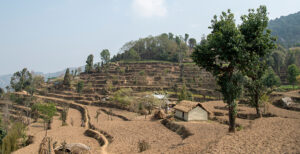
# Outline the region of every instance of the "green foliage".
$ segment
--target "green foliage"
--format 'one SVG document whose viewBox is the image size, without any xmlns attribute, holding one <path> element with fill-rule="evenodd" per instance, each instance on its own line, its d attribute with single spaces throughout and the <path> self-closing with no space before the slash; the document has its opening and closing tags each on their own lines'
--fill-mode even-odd
<svg viewBox="0 0 300 154">
<path fill-rule="evenodd" d="M 109 62 L 110 58 L 110 53 L 108 49 L 103 49 L 105 50 L 102 50 L 101 54 L 100 52 L 101 60 L 105 63 L 103 64 L 107 64 Z"/>
<path fill-rule="evenodd" d="M 24 68 L 22 71 L 16 72 L 15 72 L 11 78 L 10 84 L 11 86 L 16 92 L 21 91 L 25 89 L 30 85 L 32 80 L 32 76 L 30 72 L 26 69 L 28 68 Z"/>
<path fill-rule="evenodd" d="M 44 121 L 44 123 L 49 123 L 52 119 L 56 112 L 56 108 L 54 103 L 47 103 L 39 102 L 41 103 L 36 103 L 30 108 L 32 108 L 32 112 L 37 112 L 38 115 L 41 115 L 41 117 Z"/>
<path fill-rule="evenodd" d="M 7 135 L 7 133 L 5 129 L 3 128 L 2 117 L 0 114 L 0 145 L 2 145 L 3 138 Z"/>
<path fill-rule="evenodd" d="M 147 110 L 148 110 L 148 114 L 151 114 L 153 109 L 156 107 L 161 107 L 162 103 L 159 99 L 155 98 L 152 94 L 150 94 L 146 95 L 146 96 L 142 98 L 143 107 Z"/>
<path fill-rule="evenodd" d="M 113 100 L 114 102 L 119 104 L 123 107 L 125 108 L 130 106 L 128 105 L 132 105 L 130 104 L 133 103 L 134 100 L 132 96 L 132 91 L 133 93 L 132 89 L 128 88 L 124 89 L 121 89 L 115 92 L 114 92 L 113 96 Z"/>
<path fill-rule="evenodd" d="M 272 52 L 268 58 L 268 65 L 272 67 L 274 71 L 278 74 L 280 74 L 281 67 L 284 66 L 284 63 L 286 55 L 284 50 L 278 50 L 279 49 L 272 51 Z"/>
<path fill-rule="evenodd" d="M 179 93 L 178 97 L 179 101 L 186 100 L 191 100 L 192 101 L 193 100 L 193 96 L 191 92 L 186 89 L 186 85 L 184 83 L 183 86 Z"/>
<path fill-rule="evenodd" d="M 197 43 L 195 38 L 190 38 L 188 42 L 189 43 L 189 47 L 192 48 L 194 48 L 195 47 Z"/>
<path fill-rule="evenodd" d="M 269 68 L 266 72 L 264 76 L 263 77 L 263 82 L 264 86 L 269 87 L 267 88 L 271 88 L 275 87 L 280 86 L 281 82 L 280 79 L 275 73 L 272 68 Z"/>
<path fill-rule="evenodd" d="M 215 15 L 209 28 L 213 30 L 207 37 L 207 39 L 203 39 L 199 45 L 195 47 L 195 50 L 192 55 L 194 62 L 201 67 L 212 73 L 216 77 L 218 85 L 220 86 L 220 91 L 223 95 L 224 100 L 229 106 L 229 120 L 230 126 L 229 131 L 235 131 L 235 120 L 237 112 L 236 109 L 236 104 L 235 100 L 240 96 L 242 89 L 243 76 L 242 73 L 254 79 L 257 73 L 255 69 L 261 67 L 257 65 L 260 57 L 265 57 L 268 53 L 274 46 L 273 40 L 275 39 L 270 36 L 270 31 L 266 29 L 268 22 L 267 14 L 265 6 L 262 6 L 255 11 L 254 9 L 250 9 L 248 15 L 244 15 L 241 17 L 242 23 L 239 27 L 235 25 L 234 15 L 229 10 L 221 14 L 219 19 Z"/>
<path fill-rule="evenodd" d="M 63 126 L 67 125 L 66 121 L 67 119 L 69 108 L 68 106 L 64 106 L 62 111 L 61 114 L 62 126 Z"/>
<path fill-rule="evenodd" d="M 276 91 L 283 92 L 289 91 L 297 89 L 300 89 L 300 86 L 294 85 L 282 85 L 276 89 Z"/>
<path fill-rule="evenodd" d="M 299 68 L 294 64 L 290 65 L 288 67 L 288 80 L 290 84 L 295 85 L 297 80 L 296 81 L 296 77 L 300 74 Z"/>
<path fill-rule="evenodd" d="M 129 51 L 125 51 L 123 55 L 122 55 L 124 60 L 128 60 L 133 61 L 140 60 L 141 59 L 140 55 L 135 51 L 137 50 L 131 49 Z"/>
<path fill-rule="evenodd" d="M 66 72 L 64 77 L 63 84 L 65 87 L 70 88 L 71 86 L 71 77 L 69 68 L 67 68 Z"/>
<path fill-rule="evenodd" d="M 76 89 L 77 93 L 81 93 L 84 87 L 84 82 L 83 81 L 79 81 L 77 84 Z"/>
<path fill-rule="evenodd" d="M 140 77 L 141 76 L 144 76 L 145 74 L 145 70 L 144 72 L 143 70 L 139 72 Z"/>
<path fill-rule="evenodd" d="M 96 71 L 97 72 L 101 72 L 101 66 L 99 62 L 98 63 L 94 65 L 94 67 Z"/>
<path fill-rule="evenodd" d="M 90 73 L 93 71 L 93 60 L 94 56 L 91 54 L 90 54 L 87 59 L 86 62 L 85 68 L 85 72 Z"/>
<path fill-rule="evenodd" d="M 24 140 L 26 138 L 25 127 L 26 126 L 19 122 L 16 123 L 15 122 L 9 130 L 6 136 L 3 138 L 1 151 L 2 153 L 3 154 L 9 154 L 18 149 L 20 147 L 18 147 L 20 142 L 19 142 L 20 140 L 18 139 L 22 138 Z"/>
<path fill-rule="evenodd" d="M 266 66 L 267 57 L 270 53 L 272 49 L 275 49 L 275 43 L 274 45 L 275 38 L 271 37 L 271 31 L 267 29 L 268 22 L 267 11 L 265 6 L 261 6 L 257 10 L 251 9 L 248 14 L 241 17 L 242 23 L 239 28 L 245 40 L 245 44 L 243 47 L 246 52 L 244 53 L 245 59 L 242 60 L 248 59 L 242 64 L 247 65 L 241 67 L 242 72 L 248 77 L 248 81 L 245 87 L 247 88 L 247 92 L 250 101 L 250 105 L 256 108 L 257 115 L 261 116 L 260 110 L 259 106 L 263 103 L 261 100 L 262 96 L 266 94 L 267 92 L 266 88 L 263 83 L 264 81 L 263 77 L 268 67 Z"/>
<path fill-rule="evenodd" d="M 160 60 L 178 62 L 180 57 L 181 55 L 183 60 L 187 55 L 188 48 L 182 37 L 176 36 L 176 39 L 174 39 L 174 35 L 170 32 L 168 36 L 166 33 L 160 35 L 155 37 L 151 36 L 134 41 L 129 42 L 124 45 L 121 50 L 124 51 L 124 52 L 113 57 L 111 61 L 130 60 Z M 179 55 L 180 52 L 180 56 Z"/>
<path fill-rule="evenodd" d="M 272 31 L 272 35 L 277 36 L 278 38 L 278 42 L 284 46 L 288 48 L 289 47 L 291 47 L 300 43 L 300 32 L 299 34 L 300 28 L 300 12 L 297 13 L 288 15 L 289 16 L 283 16 L 270 21 L 269 23 L 269 27 Z"/>
<path fill-rule="evenodd" d="M 0 86 L 0 99 L 2 99 L 5 93 L 4 88 L 3 90 Z"/>
<path fill-rule="evenodd" d="M 32 95 L 36 92 L 37 89 L 41 88 L 44 82 L 44 77 L 40 75 L 36 75 L 34 76 L 33 77 L 31 83 L 29 86 L 27 86 L 25 90 Z"/>
</svg>

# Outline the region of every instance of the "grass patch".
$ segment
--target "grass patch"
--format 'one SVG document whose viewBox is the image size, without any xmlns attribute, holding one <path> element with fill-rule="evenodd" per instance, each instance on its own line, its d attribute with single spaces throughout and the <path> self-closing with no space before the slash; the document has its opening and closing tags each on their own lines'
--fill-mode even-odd
<svg viewBox="0 0 300 154">
<path fill-rule="evenodd" d="M 295 85 L 293 89 L 293 85 L 282 85 L 275 90 L 277 91 L 281 91 L 279 92 L 286 91 L 296 90 L 300 89 L 300 86 L 296 85 Z"/>
</svg>

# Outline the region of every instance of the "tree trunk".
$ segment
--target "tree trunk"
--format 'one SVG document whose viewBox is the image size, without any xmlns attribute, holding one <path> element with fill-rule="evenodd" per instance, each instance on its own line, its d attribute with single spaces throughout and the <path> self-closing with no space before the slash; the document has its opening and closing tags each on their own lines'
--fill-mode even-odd
<svg viewBox="0 0 300 154">
<path fill-rule="evenodd" d="M 261 114 L 259 106 L 260 105 L 259 102 L 259 94 L 257 93 L 255 93 L 255 101 L 256 113 L 259 118 L 261 118 Z"/>
<path fill-rule="evenodd" d="M 235 128 L 236 124 L 235 125 L 236 113 L 236 105 L 234 101 L 230 103 L 229 108 L 229 132 L 235 133 L 233 132 L 235 132 Z"/>
</svg>

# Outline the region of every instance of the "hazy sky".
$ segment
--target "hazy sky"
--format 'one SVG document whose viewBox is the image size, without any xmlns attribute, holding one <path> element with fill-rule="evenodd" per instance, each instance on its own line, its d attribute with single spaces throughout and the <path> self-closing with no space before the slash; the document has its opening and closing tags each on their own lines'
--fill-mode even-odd
<svg viewBox="0 0 300 154">
<path fill-rule="evenodd" d="M 68 67 L 77 67 L 85 64 L 86 57 L 90 54 L 94 54 L 96 62 L 100 60 L 99 52 L 106 48 L 110 50 L 112 54 L 117 53 L 124 43 L 143 37 L 160 34 L 166 32 L 183 35 L 187 33 L 199 40 L 203 34 L 209 33 L 208 27 L 213 16 L 220 13 L 230 8 L 235 15 L 238 21 L 241 14 L 245 14 L 249 8 L 256 8 L 260 5 L 266 5 L 268 9 L 270 19 L 272 19 L 300 11 L 300 0 L 0 0 L 0 75 L 5 74 L 12 73 L 25 67 L 31 70 L 40 71 L 45 73 L 58 71 Z"/>
</svg>

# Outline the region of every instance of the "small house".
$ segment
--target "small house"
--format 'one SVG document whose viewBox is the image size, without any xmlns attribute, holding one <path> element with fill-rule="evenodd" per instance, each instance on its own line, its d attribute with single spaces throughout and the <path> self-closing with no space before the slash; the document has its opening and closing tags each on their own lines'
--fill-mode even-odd
<svg viewBox="0 0 300 154">
<path fill-rule="evenodd" d="M 181 119 L 187 121 L 207 120 L 208 120 L 209 113 L 199 102 L 187 101 L 185 100 L 180 102 L 174 107 L 175 111 L 175 117 L 179 119 Z"/>
</svg>

